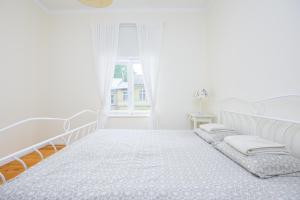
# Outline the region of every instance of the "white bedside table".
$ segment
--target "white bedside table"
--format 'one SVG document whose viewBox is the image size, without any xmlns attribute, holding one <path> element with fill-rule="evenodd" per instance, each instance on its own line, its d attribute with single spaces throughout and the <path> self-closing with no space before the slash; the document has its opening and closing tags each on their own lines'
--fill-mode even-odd
<svg viewBox="0 0 300 200">
<path fill-rule="evenodd" d="M 212 123 L 214 118 L 216 117 L 213 115 L 204 114 L 196 113 L 189 113 L 188 116 L 189 118 L 193 124 L 193 129 L 198 128 L 198 126 L 199 124 Z"/>
</svg>

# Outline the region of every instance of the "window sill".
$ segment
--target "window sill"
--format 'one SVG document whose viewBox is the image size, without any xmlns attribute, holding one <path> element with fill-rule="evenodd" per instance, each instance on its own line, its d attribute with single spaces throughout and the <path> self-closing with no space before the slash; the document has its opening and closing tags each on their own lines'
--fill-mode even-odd
<svg viewBox="0 0 300 200">
<path fill-rule="evenodd" d="M 126 111 L 111 111 L 108 115 L 109 118 L 146 118 L 150 117 L 150 111 L 132 111 L 134 112 Z"/>
</svg>

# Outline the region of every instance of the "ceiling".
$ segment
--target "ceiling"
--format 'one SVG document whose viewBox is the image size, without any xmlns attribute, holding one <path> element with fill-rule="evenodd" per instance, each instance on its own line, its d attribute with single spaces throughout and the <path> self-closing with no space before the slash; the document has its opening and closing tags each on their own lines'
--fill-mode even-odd
<svg viewBox="0 0 300 200">
<path fill-rule="evenodd" d="M 106 11 L 114 11 L 139 10 L 143 11 L 144 10 L 198 10 L 202 9 L 206 7 L 207 0 L 113 0 L 113 4 L 109 7 L 104 9 L 100 9 L 92 8 L 80 4 L 78 0 L 35 0 L 39 5 L 48 11 Z"/>
</svg>

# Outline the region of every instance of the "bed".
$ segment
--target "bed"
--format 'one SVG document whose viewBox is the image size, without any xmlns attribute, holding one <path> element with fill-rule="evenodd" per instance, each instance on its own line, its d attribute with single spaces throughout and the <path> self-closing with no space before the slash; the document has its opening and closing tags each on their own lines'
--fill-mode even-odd
<svg viewBox="0 0 300 200">
<path fill-rule="evenodd" d="M 157 130 L 153 131 L 137 130 L 99 130 L 74 143 L 60 152 L 31 168 L 13 180 L 0 187 L 0 200 L 29 200 L 54 199 L 59 200 L 74 199 L 114 199 L 118 200 L 135 199 L 141 200 L 164 199 L 177 200 L 190 199 L 239 200 L 243 199 L 252 200 L 280 199 L 293 200 L 300 200 L 300 177 L 282 177 L 266 179 L 260 179 L 254 176 L 218 151 L 212 146 L 205 142 L 191 131 L 183 131 Z"/>
</svg>

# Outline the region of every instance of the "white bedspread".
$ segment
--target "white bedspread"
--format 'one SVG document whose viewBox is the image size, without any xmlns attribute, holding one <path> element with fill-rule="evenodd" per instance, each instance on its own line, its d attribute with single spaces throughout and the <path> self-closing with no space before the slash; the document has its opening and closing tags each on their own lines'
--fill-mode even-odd
<svg viewBox="0 0 300 200">
<path fill-rule="evenodd" d="M 270 141 L 264 139 L 254 135 L 237 135 L 233 136 L 228 136 L 224 138 L 224 141 L 231 146 L 240 152 L 246 155 L 253 155 L 261 153 L 283 154 L 288 154 L 288 152 L 285 146 L 285 145 L 280 144 Z"/>
<path fill-rule="evenodd" d="M 239 200 L 243 199 L 252 200 L 266 200 L 270 199 L 293 200 L 300 200 L 300 179 L 293 177 L 272 178 L 264 180 L 253 176 L 238 165 L 216 150 L 191 131 L 161 131 L 103 130 L 89 136 L 66 148 L 59 153 L 42 162 L 0 188 L 0 200 L 78 200 L 82 199 L 91 200 L 192 200 Z"/>
</svg>

